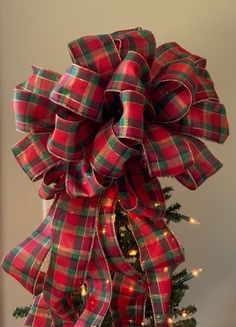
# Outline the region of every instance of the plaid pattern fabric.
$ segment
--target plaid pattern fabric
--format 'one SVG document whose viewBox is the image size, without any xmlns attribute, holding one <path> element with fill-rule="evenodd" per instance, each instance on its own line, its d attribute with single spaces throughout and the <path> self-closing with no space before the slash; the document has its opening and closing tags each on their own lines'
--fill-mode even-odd
<svg viewBox="0 0 236 327">
<path fill-rule="evenodd" d="M 60 117 L 61 116 L 57 115 L 55 121 L 55 127 L 53 132 L 51 136 L 48 141 L 47 146 L 48 151 L 56 157 L 61 159 L 64 161 L 77 162 L 88 156 L 88 155 L 92 150 L 93 145 L 93 141 L 97 131 L 97 127 L 96 124 L 90 123 L 86 120 L 82 118 L 81 120 L 69 121 Z M 79 136 L 81 132 L 81 137 Z"/>
<path fill-rule="evenodd" d="M 197 137 L 223 143 L 228 135 L 228 125 L 224 106 L 220 103 L 207 69 L 205 59 L 192 54 L 175 43 L 167 43 L 157 48 L 153 34 L 145 30 L 135 29 L 116 32 L 112 34 L 83 37 L 68 44 L 73 63 L 63 75 L 34 66 L 32 77 L 15 88 L 13 106 L 16 116 L 17 131 L 30 133 L 13 147 L 13 152 L 20 166 L 33 181 L 42 179 L 39 193 L 42 198 L 55 200 L 46 220 L 25 240 L 12 250 L 3 260 L 3 268 L 33 294 L 37 295 L 24 326 L 44 327 L 77 326 L 92 326 L 101 324 L 107 310 L 111 308 L 114 326 L 142 325 L 146 292 L 150 295 L 155 323 L 159 327 L 166 327 L 171 293 L 171 283 L 173 271 L 184 259 L 184 251 L 174 235 L 163 221 L 165 201 L 157 176 L 173 176 L 186 187 L 195 189 L 220 168 L 221 164 Z M 114 216 L 117 200 L 129 214 L 129 223 L 139 248 L 143 274 L 138 273 L 123 256 L 115 235 Z M 88 285 L 88 293 L 83 312 L 79 314 L 72 305 L 72 295 L 84 282 Z M 50 249 L 50 261 L 46 273 L 40 269 Z M 112 281 L 109 270 L 115 273 Z"/>
<path fill-rule="evenodd" d="M 188 188 L 193 190 L 200 186 L 206 179 L 214 174 L 222 167 L 222 163 L 213 155 L 211 153 L 208 149 L 204 143 L 197 139 L 192 137 L 186 137 L 189 145 L 193 154 L 195 159 L 193 165 L 189 167 L 186 171 L 176 177 L 177 180 Z"/>
<path fill-rule="evenodd" d="M 112 75 L 115 69 L 119 64 L 121 60 L 120 55 L 118 51 L 111 35 L 105 35 L 89 36 L 81 38 L 77 40 L 70 42 L 68 46 L 73 62 L 83 67 L 85 67 L 102 75 L 105 79 L 109 79 Z"/>
<path fill-rule="evenodd" d="M 59 196 L 57 205 L 51 225 L 51 238 L 52 242 L 50 263 L 45 280 L 44 289 L 44 298 L 51 311 L 52 317 L 56 319 L 60 319 L 65 323 L 75 323 L 78 318 L 72 307 L 70 296 L 65 297 L 65 294 L 72 292 L 79 287 L 81 283 L 86 279 L 87 270 L 91 255 L 95 230 L 95 218 L 96 218 L 99 196 L 93 197 L 80 197 L 75 199 L 71 198 L 63 191 Z"/>
<path fill-rule="evenodd" d="M 40 271 L 42 265 L 50 249 L 51 245 L 50 230 L 50 226 L 52 218 L 57 200 L 56 198 L 49 211 L 47 216 L 44 220 L 36 229 L 32 234 L 23 241 L 16 247 L 11 250 L 5 257 L 2 263 L 4 270 L 8 273 L 19 282 L 31 293 L 36 295 L 42 292 L 45 274 Z"/>
<path fill-rule="evenodd" d="M 152 306 L 154 319 L 156 326 L 167 326 L 167 318 L 169 311 L 170 297 L 171 293 L 172 277 L 173 270 L 182 262 L 184 261 L 184 252 L 174 235 L 165 224 L 163 220 L 159 219 L 154 223 L 153 221 L 144 220 L 141 215 L 134 214 L 135 213 L 129 212 L 129 219 L 133 234 L 139 247 L 140 255 L 140 261 L 143 269 L 146 275 Z"/>
<path fill-rule="evenodd" d="M 16 118 L 16 130 L 20 132 L 26 133 L 35 132 L 50 132 L 54 126 L 55 114 L 59 109 L 56 104 L 51 102 L 48 98 L 35 94 L 23 89 L 21 86 L 17 86 L 14 91 L 14 100 L 13 104 Z"/>
<path fill-rule="evenodd" d="M 23 325 L 25 327 L 32 326 L 49 327 L 53 327 L 53 324 L 50 312 L 45 302 L 42 293 L 34 298 L 34 301 L 26 318 Z"/>
<path fill-rule="evenodd" d="M 49 169 L 55 166 L 59 163 L 59 159 L 55 156 L 51 155 L 47 149 L 48 135 L 46 134 L 30 134 L 22 140 L 17 143 L 12 149 L 12 151 L 18 163 L 29 177 L 33 181 L 41 179 L 48 170 Z"/>
<path fill-rule="evenodd" d="M 147 61 L 149 65 L 151 65 L 155 57 L 156 44 L 154 36 L 151 32 L 147 30 L 137 29 L 130 29 L 132 30 L 128 30 L 118 31 L 111 34 L 111 35 L 113 39 L 116 43 L 118 47 L 119 52 L 122 59 L 124 59 L 126 55 L 129 51 L 133 51 L 138 53 L 142 55 L 143 58 Z"/>
<path fill-rule="evenodd" d="M 161 126 L 155 124 L 151 125 L 145 126 L 145 130 L 143 142 L 143 150 L 147 165 L 150 176 L 173 176 L 178 175 L 182 172 L 186 171 L 188 167 L 192 166 L 194 162 L 194 158 L 190 148 L 187 141 L 185 137 L 172 132 Z"/>
<path fill-rule="evenodd" d="M 144 320 L 145 308 L 146 296 L 147 288 L 145 283 L 136 282 L 134 279 L 127 276 L 122 273 L 116 273 L 113 279 L 112 299 L 111 304 L 111 310 L 114 327 L 125 326 L 142 326 Z"/>
<path fill-rule="evenodd" d="M 113 121 L 112 121 L 99 130 L 95 138 L 91 159 L 91 164 L 96 172 L 101 175 L 104 176 L 116 178 L 120 176 L 124 173 L 125 169 L 125 163 L 134 155 L 138 153 L 138 151 L 128 146 L 119 140 L 112 129 Z"/>
<path fill-rule="evenodd" d="M 142 168 L 138 163 L 133 160 L 129 162 L 129 169 L 124 178 L 118 181 L 119 191 L 118 193 L 119 197 L 120 203 L 125 210 L 135 213 L 154 220 L 164 216 L 165 209 L 165 205 L 164 196 L 160 184 L 158 180 L 149 176 Z M 142 188 L 139 186 L 142 185 Z"/>
<path fill-rule="evenodd" d="M 179 122 L 173 123 L 172 127 L 173 131 L 195 136 L 207 139 L 207 140 L 214 141 L 218 143 L 224 143 L 228 135 L 228 126 L 225 108 L 224 105 L 214 101 L 208 101 L 206 102 L 199 102 L 194 104 L 191 109 Z"/>
<path fill-rule="evenodd" d="M 63 106 L 64 107 L 81 116 L 90 119 L 100 122 L 102 122 L 102 112 L 100 109 L 103 101 L 106 84 L 106 80 L 102 76 L 95 72 L 76 65 L 72 65 L 60 79 L 55 87 L 52 91 L 50 97 L 53 102 Z"/>
<path fill-rule="evenodd" d="M 63 190 L 65 189 L 65 177 L 68 167 L 67 163 L 63 165 L 59 165 L 52 168 L 48 170 L 44 177 L 39 189 L 39 194 L 42 199 L 46 199 L 47 200 L 57 198 L 58 194 Z"/>
<path fill-rule="evenodd" d="M 88 287 L 90 291 L 86 303 L 85 308 L 79 318 L 75 326 L 77 327 L 84 326 L 99 326 L 104 318 L 106 313 L 109 308 L 111 300 L 112 288 L 112 282 L 107 261 L 101 246 L 99 239 L 98 234 L 96 234 L 94 240 L 93 246 L 92 255 L 88 268 L 88 276 L 87 274 Z"/>
<path fill-rule="evenodd" d="M 100 207 L 98 224 L 99 238 L 104 250 L 110 269 L 115 272 L 124 274 L 129 277 L 138 284 L 142 283 L 142 275 L 134 269 L 134 267 L 125 259 L 119 246 L 117 241 L 115 228 L 114 221 L 114 214 L 116 206 L 117 201 L 118 185 L 114 184 L 104 192 L 103 199 Z"/>
<path fill-rule="evenodd" d="M 113 181 L 109 178 L 101 178 L 100 176 L 98 180 L 98 175 L 93 169 L 90 162 L 89 157 L 82 160 L 78 163 L 70 163 L 68 169 L 67 173 L 66 188 L 67 192 L 71 197 L 86 196 L 92 197 L 105 191 L 107 187 L 109 187 Z"/>
</svg>

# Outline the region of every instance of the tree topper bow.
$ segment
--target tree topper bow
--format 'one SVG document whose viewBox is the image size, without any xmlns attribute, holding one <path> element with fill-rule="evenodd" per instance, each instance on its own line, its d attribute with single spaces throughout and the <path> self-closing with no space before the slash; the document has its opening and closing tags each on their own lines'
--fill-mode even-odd
<svg viewBox="0 0 236 327">
<path fill-rule="evenodd" d="M 99 326 L 110 306 L 112 314 L 114 326 L 141 326 L 143 322 L 146 293 L 151 297 L 155 326 L 166 327 L 171 291 L 171 279 L 173 271 L 184 259 L 184 251 L 174 235 L 164 222 L 165 204 L 163 193 L 157 177 L 172 176 L 189 189 L 195 189 L 222 166 L 198 137 L 223 144 L 228 135 L 228 127 L 224 105 L 220 103 L 212 81 L 205 67 L 206 60 L 187 51 L 174 42 L 162 45 L 157 48 L 153 34 L 148 30 L 133 29 L 102 35 L 82 37 L 68 44 L 73 63 L 63 75 L 33 65 L 33 75 L 26 81 L 15 88 L 13 107 L 15 112 L 17 131 L 30 133 L 13 147 L 13 152 L 19 164 L 33 181 L 42 179 L 39 194 L 44 199 L 54 199 L 46 219 L 29 237 L 12 250 L 3 260 L 3 268 L 27 289 L 36 296 L 24 326 Z M 143 274 L 139 273 L 124 257 L 117 242 L 114 225 L 114 213 L 117 201 L 128 213 L 130 227 L 138 245 Z M 83 284 L 87 283 L 88 295 L 84 310 L 80 314 L 73 305 L 70 295 Z M 50 260 L 46 273 L 42 271 L 41 266 L 49 252 Z M 115 273 L 111 279 L 110 270 Z"/>
</svg>

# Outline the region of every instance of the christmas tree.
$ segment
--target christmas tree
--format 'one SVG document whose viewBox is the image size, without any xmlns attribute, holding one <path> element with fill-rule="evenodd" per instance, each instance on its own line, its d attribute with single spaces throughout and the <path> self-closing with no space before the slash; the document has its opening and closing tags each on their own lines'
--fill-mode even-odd
<svg viewBox="0 0 236 327">
<path fill-rule="evenodd" d="M 168 320 L 169 326 L 178 327 L 193 327 L 197 326 L 197 321 L 193 316 L 197 309 L 195 305 L 189 305 L 185 307 L 181 306 L 182 299 L 189 288 L 187 282 L 198 275 L 201 269 L 192 270 L 190 273 L 185 269 L 173 274 L 171 300 L 170 305 L 169 318 Z M 142 269 L 140 264 L 138 248 L 129 226 L 126 212 L 121 207 L 118 202 L 116 209 L 115 227 L 118 241 L 123 254 L 126 258 L 135 268 L 137 270 L 142 273 Z M 198 224 L 199 222 L 194 218 L 184 215 L 180 211 L 181 207 L 181 203 L 172 203 L 167 208 L 165 214 L 165 219 L 167 224 L 174 223 L 179 223 L 182 221 L 186 221 L 192 224 Z M 86 298 L 88 292 L 85 284 L 83 284 L 80 289 L 73 294 L 73 302 L 80 312 L 82 313 Z M 144 326 L 151 327 L 155 326 L 152 314 L 152 308 L 150 299 L 147 297 L 145 312 Z M 21 307 L 21 306 L 16 308 L 13 314 L 14 318 L 21 318 L 26 317 L 30 309 L 30 306 Z M 103 321 L 101 327 L 112 327 L 112 318 L 109 310 Z M 163 190 L 165 195 L 165 199 L 168 200 L 171 198 L 172 187 L 165 187 Z"/>
</svg>

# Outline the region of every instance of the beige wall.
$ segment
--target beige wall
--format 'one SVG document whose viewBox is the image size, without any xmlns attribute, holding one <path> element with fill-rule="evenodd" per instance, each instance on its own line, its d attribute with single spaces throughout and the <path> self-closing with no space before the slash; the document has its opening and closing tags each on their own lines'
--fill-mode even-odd
<svg viewBox="0 0 236 327">
<path fill-rule="evenodd" d="M 185 212 L 198 218 L 202 225 L 194 226 L 183 223 L 174 228 L 186 251 L 187 261 L 181 266 L 191 268 L 202 267 L 203 271 L 200 278 L 192 281 L 184 303 L 195 303 L 198 308 L 198 327 L 236 327 L 236 268 L 235 251 L 236 247 L 235 188 L 235 130 L 236 120 L 235 101 L 236 51 L 235 46 L 236 24 L 236 0 L 160 1 L 117 1 L 43 0 L 39 1 L 25 0 L 1 0 L 1 80 L 1 143 L 1 252 L 5 252 L 25 237 L 42 218 L 42 205 L 37 195 L 37 185 L 33 185 L 17 165 L 10 151 L 10 147 L 23 136 L 15 134 L 13 114 L 11 110 L 11 100 L 13 87 L 30 75 L 30 62 L 62 73 L 71 62 L 66 48 L 67 42 L 83 35 L 111 32 L 115 30 L 140 26 L 152 30 L 156 36 L 158 44 L 174 40 L 193 52 L 208 58 L 208 68 L 215 82 L 216 88 L 222 100 L 226 105 L 231 126 L 231 137 L 224 146 L 210 145 L 215 154 L 224 162 L 224 168 L 197 191 L 192 192 L 175 183 L 176 199 L 182 203 Z M 18 284 L 5 274 L 1 274 L 1 327 L 21 326 L 21 322 L 11 318 L 12 311 L 18 304 L 29 304 L 31 298 Z"/>
</svg>

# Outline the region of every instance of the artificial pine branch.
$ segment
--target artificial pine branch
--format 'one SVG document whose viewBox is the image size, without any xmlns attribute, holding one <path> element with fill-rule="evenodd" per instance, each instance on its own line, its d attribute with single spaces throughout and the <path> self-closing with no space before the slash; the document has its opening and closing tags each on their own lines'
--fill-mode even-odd
<svg viewBox="0 0 236 327">
<path fill-rule="evenodd" d="M 195 318 L 191 318 L 189 319 L 185 319 L 181 321 L 177 322 L 173 324 L 173 327 L 195 327 L 197 326 L 197 322 Z"/>
<path fill-rule="evenodd" d="M 166 201 L 170 199 L 172 195 L 171 194 L 173 191 L 174 190 L 173 187 L 167 186 L 168 187 L 164 187 L 163 190 L 164 196 Z"/>
<path fill-rule="evenodd" d="M 21 307 L 17 306 L 13 313 L 13 317 L 17 319 L 20 318 L 26 317 L 28 314 L 31 307 L 32 306 L 27 306 Z"/>
</svg>

